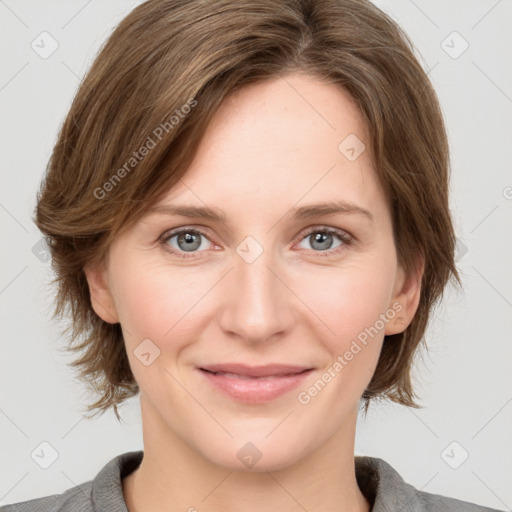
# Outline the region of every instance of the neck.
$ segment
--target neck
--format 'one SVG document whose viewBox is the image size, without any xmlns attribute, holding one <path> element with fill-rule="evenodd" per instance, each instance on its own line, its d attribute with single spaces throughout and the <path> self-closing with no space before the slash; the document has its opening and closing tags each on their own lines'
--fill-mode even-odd
<svg viewBox="0 0 512 512">
<path fill-rule="evenodd" d="M 307 510 L 347 512 L 370 512 L 371 506 L 359 489 L 355 476 L 354 457 L 355 426 L 357 419 L 357 409 L 347 420 L 347 424 L 332 436 L 316 451 L 292 463 L 270 471 L 241 470 L 218 466 L 205 458 L 167 428 L 158 416 L 148 407 L 143 408 L 144 457 L 138 469 L 123 479 L 123 491 L 128 512 L 145 512 L 153 510 L 200 512 L 234 512 L 239 510 L 242 503 L 244 512 L 280 511 L 291 512 Z"/>
</svg>

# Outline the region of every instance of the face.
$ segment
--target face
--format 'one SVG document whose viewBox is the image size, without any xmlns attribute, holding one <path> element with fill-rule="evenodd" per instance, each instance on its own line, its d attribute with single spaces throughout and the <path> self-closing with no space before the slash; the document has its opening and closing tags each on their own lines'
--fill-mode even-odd
<svg viewBox="0 0 512 512">
<path fill-rule="evenodd" d="M 208 462 L 227 468 L 251 468 L 246 456 L 261 457 L 255 466 L 259 471 L 285 467 L 310 456 L 335 439 L 347 442 L 353 438 L 360 398 L 375 371 L 384 335 L 401 332 L 413 316 L 419 296 L 417 281 L 406 280 L 397 263 L 390 212 L 376 180 L 370 157 L 368 136 L 359 111 L 347 93 L 336 85 L 321 83 L 308 76 L 295 74 L 246 87 L 227 98 L 216 114 L 184 179 L 145 217 L 115 240 L 104 266 L 86 270 L 95 311 L 107 322 L 121 322 L 132 372 L 140 387 L 144 426 L 162 443 L 180 443 Z M 176 207 L 208 208 L 222 220 L 206 214 L 187 216 Z M 338 212 L 310 208 L 325 203 L 339 206 Z"/>
</svg>

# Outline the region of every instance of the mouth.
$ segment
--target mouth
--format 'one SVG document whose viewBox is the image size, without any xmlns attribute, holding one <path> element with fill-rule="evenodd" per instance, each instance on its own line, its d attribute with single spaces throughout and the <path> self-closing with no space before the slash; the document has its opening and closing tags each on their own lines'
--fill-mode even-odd
<svg viewBox="0 0 512 512">
<path fill-rule="evenodd" d="M 211 373 L 230 375 L 238 377 L 257 378 L 276 376 L 280 376 L 295 375 L 311 369 L 311 367 L 303 366 L 276 364 L 271 364 L 260 366 L 251 366 L 235 363 L 226 363 L 224 364 L 215 364 L 201 367 L 200 369 Z"/>
<path fill-rule="evenodd" d="M 314 368 L 302 366 L 283 365 L 277 364 L 253 367 L 245 365 L 229 364 L 210 365 L 197 368 L 206 379 L 215 389 L 224 393 L 237 401 L 254 404 L 271 401 L 297 387 L 313 372 Z"/>
</svg>

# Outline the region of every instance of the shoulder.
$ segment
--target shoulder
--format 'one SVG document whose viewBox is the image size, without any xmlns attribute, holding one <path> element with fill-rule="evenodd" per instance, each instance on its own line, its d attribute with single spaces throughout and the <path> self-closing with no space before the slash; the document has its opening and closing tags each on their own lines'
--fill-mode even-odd
<svg viewBox="0 0 512 512">
<path fill-rule="evenodd" d="M 104 466 L 94 479 L 69 489 L 61 493 L 7 505 L 0 507 L 0 512 L 91 512 L 111 510 L 125 510 L 125 504 L 123 496 L 122 479 L 129 474 L 139 466 L 143 456 L 142 450 L 134 452 L 128 452 L 113 458 Z"/>
<path fill-rule="evenodd" d="M 365 456 L 356 456 L 355 461 L 357 481 L 361 491 L 372 505 L 371 512 L 388 512 L 392 510 L 399 510 L 404 512 L 504 512 L 499 510 L 464 501 L 454 498 L 422 491 L 407 483 L 394 468 L 383 459 Z"/>
<path fill-rule="evenodd" d="M 418 511 L 437 511 L 442 510 L 446 512 L 504 512 L 493 508 L 482 506 L 476 504 L 445 496 L 415 490 L 416 498 L 415 503 Z"/>
<path fill-rule="evenodd" d="M 71 488 L 60 494 L 56 494 L 29 500 L 0 507 L 0 512 L 90 512 L 94 512 L 94 510 L 91 499 L 92 480 L 76 487 Z"/>
</svg>

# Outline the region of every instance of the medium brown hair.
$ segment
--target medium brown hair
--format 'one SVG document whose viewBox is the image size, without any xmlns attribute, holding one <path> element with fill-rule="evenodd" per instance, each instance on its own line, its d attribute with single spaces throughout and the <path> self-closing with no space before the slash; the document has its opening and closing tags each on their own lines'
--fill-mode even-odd
<svg viewBox="0 0 512 512">
<path fill-rule="evenodd" d="M 442 114 L 433 87 L 414 54 L 414 45 L 392 19 L 367 0 L 148 0 L 123 19 L 106 41 L 80 86 L 58 136 L 38 197 L 35 222 L 48 241 L 58 287 L 54 315 L 70 319 L 65 331 L 71 336 L 68 350 L 81 354 L 71 365 L 79 368 L 79 377 L 93 387 L 98 400 L 86 409 L 104 412 L 112 406 L 118 419 L 117 405 L 137 393 L 139 389 L 130 368 L 120 325 L 105 323 L 93 310 L 83 266 L 103 260 L 115 235 L 136 221 L 185 175 L 212 116 L 227 95 L 245 85 L 297 71 L 344 87 L 359 107 L 369 133 L 367 148 L 371 152 L 377 176 L 390 208 L 398 262 L 410 276 L 416 269 L 419 256 L 424 258 L 420 303 L 412 322 L 403 333 L 386 336 L 375 373 L 362 397 L 366 412 L 371 399 L 386 398 L 404 405 L 417 407 L 410 377 L 413 356 L 422 340 L 431 311 L 452 276 L 461 284 L 454 261 L 455 237 L 448 205 L 449 151 Z"/>
</svg>

